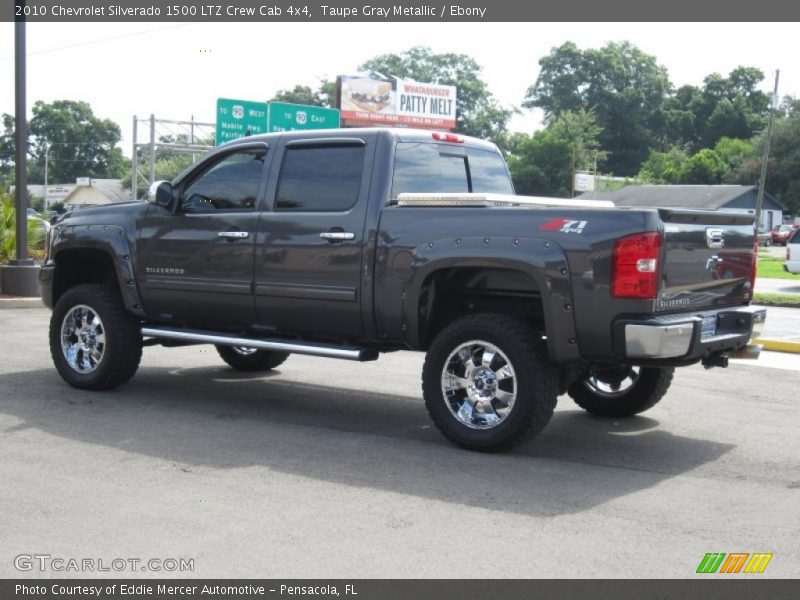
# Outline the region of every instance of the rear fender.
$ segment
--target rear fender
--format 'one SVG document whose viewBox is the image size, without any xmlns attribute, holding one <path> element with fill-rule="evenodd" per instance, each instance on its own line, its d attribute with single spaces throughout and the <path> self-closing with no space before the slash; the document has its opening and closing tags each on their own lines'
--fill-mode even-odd
<svg viewBox="0 0 800 600">
<path fill-rule="evenodd" d="M 402 297 L 402 326 L 406 336 L 406 343 L 413 348 L 421 348 L 421 333 L 418 307 L 423 285 L 428 278 L 438 270 L 465 267 L 499 268 L 519 271 L 531 277 L 541 292 L 549 357 L 552 364 L 566 364 L 580 361 L 574 318 L 574 306 L 572 297 L 568 262 L 562 248 L 557 244 L 547 240 L 499 237 L 482 238 L 450 238 L 433 241 L 413 248 L 412 255 L 411 276 L 406 280 Z"/>
</svg>

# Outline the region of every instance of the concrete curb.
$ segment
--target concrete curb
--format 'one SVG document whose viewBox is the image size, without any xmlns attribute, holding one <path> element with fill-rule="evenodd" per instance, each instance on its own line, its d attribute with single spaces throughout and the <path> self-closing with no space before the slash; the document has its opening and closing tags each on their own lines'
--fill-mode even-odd
<svg viewBox="0 0 800 600">
<path fill-rule="evenodd" d="M 788 353 L 800 354 L 800 342 L 795 342 L 782 340 L 759 338 L 752 340 L 752 343 L 762 345 L 765 350 Z"/>
<path fill-rule="evenodd" d="M 0 300 L 0 309 L 38 308 L 44 308 L 44 305 L 40 297 L 2 297 Z"/>
</svg>

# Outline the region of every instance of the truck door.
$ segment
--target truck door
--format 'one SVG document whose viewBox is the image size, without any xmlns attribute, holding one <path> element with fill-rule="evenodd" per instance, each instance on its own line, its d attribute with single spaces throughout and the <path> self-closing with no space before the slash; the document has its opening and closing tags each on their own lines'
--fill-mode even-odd
<svg viewBox="0 0 800 600">
<path fill-rule="evenodd" d="M 283 140 L 278 178 L 272 176 L 268 198 L 273 198 L 272 210 L 262 213 L 256 243 L 255 272 L 255 302 L 259 324 L 265 329 L 313 335 L 354 338 L 362 335 L 360 286 L 364 240 L 364 227 L 374 152 L 374 135 L 361 138 L 331 137 Z"/>
<path fill-rule="evenodd" d="M 248 326 L 255 324 L 255 309 L 252 292 L 254 247 L 258 220 L 257 207 L 267 168 L 267 146 L 263 142 L 236 146 L 211 158 L 179 184 L 176 190 L 178 205 L 176 212 L 152 204 L 140 222 L 136 271 L 146 311 L 151 318 L 167 322 L 173 321 L 207 327 Z"/>
</svg>

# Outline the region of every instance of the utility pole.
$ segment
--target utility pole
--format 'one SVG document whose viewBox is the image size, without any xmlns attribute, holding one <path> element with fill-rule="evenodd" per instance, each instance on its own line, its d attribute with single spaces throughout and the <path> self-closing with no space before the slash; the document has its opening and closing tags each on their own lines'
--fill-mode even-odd
<svg viewBox="0 0 800 600">
<path fill-rule="evenodd" d="M 132 141 L 133 139 L 132 148 L 132 163 L 131 188 L 132 200 L 138 200 L 138 159 L 137 152 L 138 148 L 137 143 L 138 118 L 134 115 L 133 120 Z"/>
<path fill-rule="evenodd" d="M 48 178 L 49 156 L 49 144 L 45 143 L 45 157 L 44 180 L 44 211 L 47 211 L 49 209 L 48 202 Z"/>
<path fill-rule="evenodd" d="M 25 17 L 21 16 L 15 19 L 15 147 L 16 237 L 16 249 L 15 258 L 11 259 L 8 265 L 0 265 L 0 279 L 2 283 L 2 293 L 11 296 L 39 296 L 38 277 L 39 268 L 27 256 L 27 161 L 28 143 L 26 99 L 26 62 Z M 20 0 L 16 6 L 21 6 L 23 15 L 25 8 L 25 0 Z"/>
<path fill-rule="evenodd" d="M 19 17 L 15 24 L 15 102 L 16 158 L 15 162 L 16 170 L 15 178 L 16 196 L 16 259 L 10 261 L 10 265 L 33 265 L 32 261 L 28 260 L 27 253 L 27 152 L 28 140 L 26 110 L 26 34 L 24 17 Z"/>
<path fill-rule="evenodd" d="M 776 69 L 774 87 L 764 151 L 757 193 L 757 197 L 755 215 L 755 221 L 756 233 L 761 224 L 761 217 L 765 187 L 770 146 L 776 109 L 778 108 L 778 88 L 780 71 Z"/>
</svg>

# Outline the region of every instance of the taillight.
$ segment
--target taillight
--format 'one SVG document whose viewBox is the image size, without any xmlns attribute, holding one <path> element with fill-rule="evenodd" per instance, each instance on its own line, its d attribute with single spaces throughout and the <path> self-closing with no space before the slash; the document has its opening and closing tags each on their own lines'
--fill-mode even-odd
<svg viewBox="0 0 800 600">
<path fill-rule="evenodd" d="M 754 289 L 757 272 L 757 265 L 759 249 L 758 239 L 756 237 L 753 248 L 752 260 L 750 276 L 750 286 L 751 294 Z"/>
<path fill-rule="evenodd" d="M 611 297 L 620 298 L 654 299 L 658 288 L 659 262 L 661 242 L 661 235 L 655 231 L 628 236 L 620 239 L 614 244 L 611 281 Z"/>
</svg>

